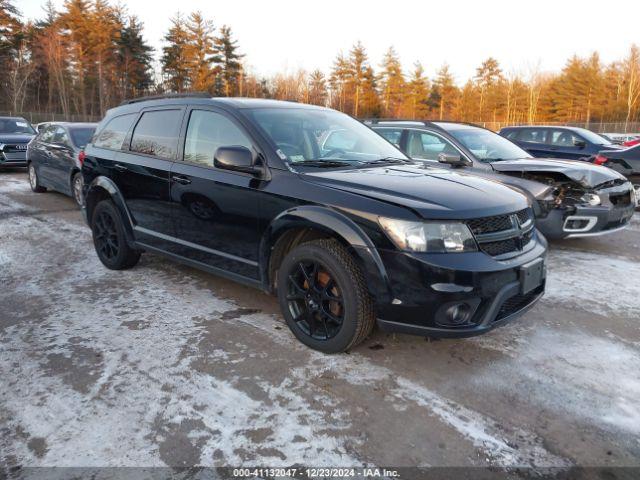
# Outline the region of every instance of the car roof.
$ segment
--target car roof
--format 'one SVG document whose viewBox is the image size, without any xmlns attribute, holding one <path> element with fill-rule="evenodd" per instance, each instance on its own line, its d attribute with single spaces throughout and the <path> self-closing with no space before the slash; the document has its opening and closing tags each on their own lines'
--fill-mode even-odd
<svg viewBox="0 0 640 480">
<path fill-rule="evenodd" d="M 583 131 L 588 129 L 580 127 L 569 126 L 559 125 L 520 125 L 516 126 L 503 127 L 501 130 L 529 129 L 538 128 L 545 128 L 564 129 L 573 131 L 578 132 Z"/>
<path fill-rule="evenodd" d="M 404 120 L 404 119 L 397 120 L 391 119 L 364 119 L 364 123 L 373 128 L 378 127 L 399 127 L 406 128 L 410 127 L 419 129 L 422 128 L 434 128 L 447 131 L 452 130 L 479 129 L 488 130 L 481 126 L 470 123 L 437 120 L 437 121 Z"/>
<path fill-rule="evenodd" d="M 43 122 L 37 125 L 58 126 L 78 128 L 93 128 L 97 127 L 98 123 L 94 122 L 63 122 L 52 121 L 48 122 Z"/>
<path fill-rule="evenodd" d="M 30 123 L 24 117 L 8 116 L 0 116 L 0 120 L 4 120 L 23 121 Z"/>
<path fill-rule="evenodd" d="M 287 101 L 239 97 L 212 97 L 207 95 L 197 94 L 186 94 L 182 95 L 172 95 L 145 97 L 126 101 L 119 106 L 109 110 L 106 115 L 123 114 L 137 112 L 142 108 L 167 105 L 208 105 L 225 107 L 233 109 L 245 109 L 268 108 L 291 109 L 330 110 L 324 107 L 313 105 Z"/>
</svg>

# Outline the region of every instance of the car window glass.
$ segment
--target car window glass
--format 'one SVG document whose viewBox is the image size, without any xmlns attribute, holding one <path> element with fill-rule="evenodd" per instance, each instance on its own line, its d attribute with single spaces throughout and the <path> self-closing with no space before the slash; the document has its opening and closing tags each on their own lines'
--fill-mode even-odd
<svg viewBox="0 0 640 480">
<path fill-rule="evenodd" d="M 131 142 L 131 151 L 155 156 L 167 159 L 175 159 L 177 151 L 177 143 L 182 115 L 182 110 L 160 110 L 145 112 L 140 119 L 134 129 Z"/>
<path fill-rule="evenodd" d="M 58 144 L 69 145 L 69 139 L 66 130 L 62 127 L 56 127 L 54 133 L 52 142 Z"/>
<path fill-rule="evenodd" d="M 400 141 L 402 133 L 402 129 L 381 128 L 376 130 L 377 134 L 378 133 L 386 139 L 397 147 L 401 146 L 400 145 Z"/>
<path fill-rule="evenodd" d="M 252 150 L 251 141 L 232 121 L 223 115 L 212 111 L 196 110 L 191 112 L 185 140 L 184 160 L 208 166 L 213 166 L 214 155 L 218 148 L 232 146 L 243 146 Z"/>
<path fill-rule="evenodd" d="M 452 144 L 441 137 L 437 135 L 421 131 L 411 130 L 408 133 L 407 153 L 411 158 L 433 160 L 438 160 L 439 153 L 452 154 L 457 154 L 458 152 Z"/>
<path fill-rule="evenodd" d="M 55 127 L 49 126 L 44 126 L 41 131 L 40 137 L 40 141 L 46 143 L 50 143 L 53 141 L 53 137 L 55 132 Z"/>
<path fill-rule="evenodd" d="M 94 141 L 94 146 L 104 148 L 117 150 L 121 149 L 124 140 L 131 126 L 137 115 L 138 114 L 128 114 L 116 117 L 109 121 L 103 129 L 98 134 Z"/>
<path fill-rule="evenodd" d="M 576 141 L 583 141 L 581 137 L 578 136 L 569 131 L 565 130 L 553 130 L 551 133 L 550 144 L 555 146 L 568 147 L 574 147 Z"/>
<path fill-rule="evenodd" d="M 533 143 L 546 143 L 546 131 L 543 129 L 523 129 L 518 132 L 516 139 L 519 141 Z M 507 138 L 513 139 L 508 136 Z"/>
<path fill-rule="evenodd" d="M 96 128 L 71 128 L 70 131 L 70 135 L 73 142 L 78 148 L 84 148 L 89 142 Z"/>
<path fill-rule="evenodd" d="M 35 134 L 36 132 L 26 120 L 22 118 L 0 118 L 0 134 Z"/>
</svg>

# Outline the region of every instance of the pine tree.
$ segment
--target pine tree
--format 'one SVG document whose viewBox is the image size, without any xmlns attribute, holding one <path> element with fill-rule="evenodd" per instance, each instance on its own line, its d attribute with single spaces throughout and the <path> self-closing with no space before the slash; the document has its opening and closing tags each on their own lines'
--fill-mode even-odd
<svg viewBox="0 0 640 480">
<path fill-rule="evenodd" d="M 412 74 L 406 87 L 406 93 L 404 97 L 404 102 L 403 109 L 411 119 L 425 119 L 428 114 L 429 81 L 424 74 L 424 68 L 420 62 L 415 62 Z"/>
<path fill-rule="evenodd" d="M 237 94 L 240 86 L 239 84 L 242 73 L 242 65 L 239 61 L 245 56 L 238 52 L 237 41 L 233 39 L 231 28 L 227 26 L 223 26 L 220 31 L 220 35 L 214 39 L 214 60 L 220 81 L 217 89 L 217 93 L 229 97 Z"/>
<path fill-rule="evenodd" d="M 385 55 L 381 66 L 382 70 L 380 77 L 380 89 L 382 93 L 382 97 L 383 115 L 387 117 L 397 117 L 401 115 L 401 111 L 406 85 L 400 60 L 394 48 L 390 47 Z"/>
<path fill-rule="evenodd" d="M 451 117 L 452 113 L 459 91 L 455 84 L 454 78 L 450 71 L 448 64 L 445 63 L 438 71 L 433 82 L 433 87 L 430 94 L 429 100 L 429 104 L 437 113 L 438 118 L 441 120 Z"/>
<path fill-rule="evenodd" d="M 183 92 L 190 88 L 190 63 L 186 51 L 188 49 L 189 35 L 186 29 L 186 24 L 184 19 L 179 12 L 171 20 L 171 26 L 164 39 L 167 44 L 163 49 L 163 55 L 161 61 L 163 75 L 166 83 L 169 89 L 174 92 Z"/>
<path fill-rule="evenodd" d="M 349 62 L 341 52 L 336 58 L 329 78 L 329 82 L 331 89 L 331 107 L 340 111 L 345 111 L 347 88 L 347 83 L 349 76 Z"/>
<path fill-rule="evenodd" d="M 499 90 L 499 85 L 503 80 L 502 72 L 496 59 L 489 57 L 476 70 L 476 75 L 474 79 L 476 84 L 479 89 L 479 120 L 484 120 L 485 110 L 491 112 L 495 116 L 500 97 Z"/>
<path fill-rule="evenodd" d="M 153 48 L 146 43 L 142 35 L 143 25 L 135 16 L 131 16 L 121 30 L 118 43 L 118 70 L 120 78 L 121 92 L 121 98 L 127 98 L 140 96 L 151 88 L 153 83 L 153 79 L 151 75 L 153 58 L 152 56 Z"/>
<path fill-rule="evenodd" d="M 327 83 L 324 74 L 319 70 L 314 70 L 310 75 L 308 83 L 308 103 L 324 106 L 326 103 L 328 95 L 327 88 Z"/>
<path fill-rule="evenodd" d="M 192 12 L 186 24 L 186 28 L 188 41 L 184 49 L 188 71 L 190 88 L 196 91 L 213 91 L 215 76 L 213 67 L 214 53 L 214 29 L 213 22 L 204 18 L 200 11 Z"/>
</svg>

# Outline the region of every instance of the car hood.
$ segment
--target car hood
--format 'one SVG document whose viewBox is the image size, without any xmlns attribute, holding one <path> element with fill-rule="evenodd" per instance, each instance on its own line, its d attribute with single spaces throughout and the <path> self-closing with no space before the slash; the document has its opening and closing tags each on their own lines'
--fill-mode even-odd
<svg viewBox="0 0 640 480">
<path fill-rule="evenodd" d="M 396 166 L 310 172 L 301 174 L 304 180 L 343 191 L 410 208 L 424 218 L 443 219 L 466 219 L 510 213 L 526 208 L 529 204 L 524 196 L 499 182 L 448 170 L 417 165 Z"/>
<path fill-rule="evenodd" d="M 17 144 L 28 143 L 36 135 L 28 134 L 0 134 L 0 144 Z"/>
<path fill-rule="evenodd" d="M 490 164 L 495 171 L 506 173 L 513 172 L 534 172 L 538 173 L 543 172 L 559 173 L 587 188 L 593 188 L 612 181 L 621 180 L 625 179 L 622 175 L 611 169 L 582 161 L 536 158 L 525 158 L 527 159 L 496 161 Z"/>
</svg>

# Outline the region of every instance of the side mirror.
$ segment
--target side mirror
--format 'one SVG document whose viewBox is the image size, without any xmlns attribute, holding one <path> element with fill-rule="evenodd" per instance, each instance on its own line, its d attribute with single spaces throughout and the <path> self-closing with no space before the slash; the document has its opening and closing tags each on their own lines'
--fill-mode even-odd
<svg viewBox="0 0 640 480">
<path fill-rule="evenodd" d="M 221 169 L 229 170 L 253 174 L 259 174 L 263 171 L 262 167 L 255 163 L 252 152 L 248 148 L 241 146 L 224 146 L 217 149 L 214 155 L 214 166 Z"/>
<path fill-rule="evenodd" d="M 453 166 L 459 166 L 457 167 L 467 166 L 471 165 L 471 162 L 465 158 L 463 158 L 460 154 L 456 154 L 440 153 L 437 158 L 439 162 Z"/>
<path fill-rule="evenodd" d="M 579 148 L 584 148 L 586 145 L 586 141 L 577 139 L 573 141 L 573 145 Z"/>
</svg>

